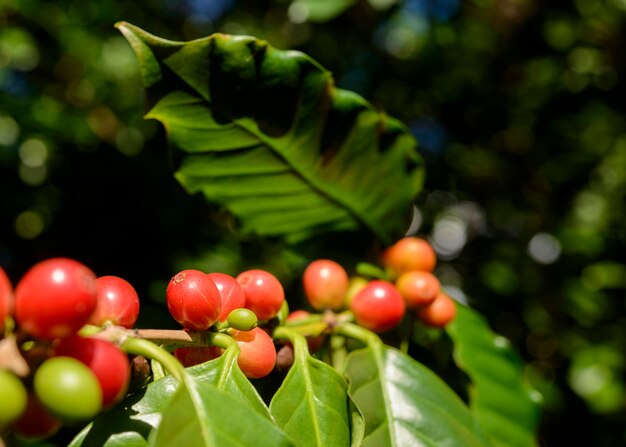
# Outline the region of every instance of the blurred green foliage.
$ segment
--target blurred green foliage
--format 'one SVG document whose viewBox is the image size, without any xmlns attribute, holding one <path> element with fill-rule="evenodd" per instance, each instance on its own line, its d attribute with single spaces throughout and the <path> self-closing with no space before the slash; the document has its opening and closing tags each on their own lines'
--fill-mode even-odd
<svg viewBox="0 0 626 447">
<path fill-rule="evenodd" d="M 624 106 L 626 95 L 626 1 L 620 0 L 539 1 L 535 0 L 368 0 L 333 2 L 288 1 L 198 0 L 84 1 L 0 0 L 0 261 L 14 281 L 37 260 L 54 255 L 73 256 L 91 265 L 98 274 L 120 274 L 135 284 L 146 301 L 143 319 L 151 324 L 172 324 L 161 312 L 164 286 L 175 269 L 191 266 L 234 273 L 248 265 L 268 265 L 297 292 L 296 277 L 306 259 L 279 244 L 248 238 L 241 241 L 228 215 L 183 192 L 171 175 L 162 128 L 144 119 L 140 82 L 133 53 L 112 25 L 122 19 L 169 39 L 187 40 L 218 32 L 255 35 L 280 48 L 303 50 L 335 74 L 338 86 L 358 92 L 377 106 L 407 123 L 420 141 L 427 166 L 426 187 L 419 199 L 413 230 L 431 239 L 441 259 L 437 273 L 454 297 L 468 301 L 487 316 L 496 331 L 512 340 L 527 362 L 527 377 L 543 396 L 546 407 L 539 438 L 545 445 L 622 445 L 626 440 L 626 306 L 626 111 Z M 573 429 L 571 421 L 587 421 Z M 353 247 L 358 254 L 371 248 Z"/>
</svg>

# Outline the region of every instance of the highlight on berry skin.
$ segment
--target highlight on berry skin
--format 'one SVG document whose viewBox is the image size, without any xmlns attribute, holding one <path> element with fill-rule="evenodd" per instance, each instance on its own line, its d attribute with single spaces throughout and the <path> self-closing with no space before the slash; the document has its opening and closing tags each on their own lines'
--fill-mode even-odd
<svg viewBox="0 0 626 447">
<path fill-rule="evenodd" d="M 221 298 L 219 290 L 212 279 L 204 272 L 192 269 L 186 269 L 173 276 L 166 289 L 166 300 L 168 309 L 173 318 L 186 329 L 201 331 L 206 330 L 216 322 L 221 311 Z"/>
<path fill-rule="evenodd" d="M 317 310 L 340 310 L 344 305 L 345 297 L 349 289 L 350 281 L 346 270 L 337 262 L 327 259 L 319 259 L 310 263 L 304 271 L 302 280 L 304 293 L 310 305 Z"/>
<path fill-rule="evenodd" d="M 433 272 L 436 265 L 436 254 L 430 243 L 424 239 L 412 236 L 401 239 L 385 250 L 381 257 L 381 263 L 389 272 L 394 278 L 399 276 L 406 272 L 415 270 L 422 271 Z"/>
</svg>

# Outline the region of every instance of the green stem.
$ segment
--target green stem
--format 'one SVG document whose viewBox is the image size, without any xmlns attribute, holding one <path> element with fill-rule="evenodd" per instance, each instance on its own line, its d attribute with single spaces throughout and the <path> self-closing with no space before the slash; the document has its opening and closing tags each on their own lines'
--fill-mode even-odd
<svg viewBox="0 0 626 447">
<path fill-rule="evenodd" d="M 377 265 L 372 264 L 364 262 L 361 262 L 356 265 L 356 271 L 358 275 L 366 276 L 369 277 L 388 281 L 390 280 L 388 272 L 383 269 Z"/>
<path fill-rule="evenodd" d="M 273 337 L 271 338 L 278 339 L 286 339 L 291 340 L 292 336 L 293 338 L 294 329 L 283 326 L 278 326 L 273 332 Z"/>
<path fill-rule="evenodd" d="M 292 328 L 290 328 L 283 326 L 279 326 L 274 330 L 273 334 L 273 338 L 284 339 L 288 339 L 292 344 L 294 349 L 294 353 L 295 359 L 298 359 L 300 361 L 304 361 L 309 354 L 308 344 L 304 336 Z"/>
<path fill-rule="evenodd" d="M 225 350 L 223 354 L 224 362 L 224 366 L 219 373 L 218 372 L 216 387 L 221 390 L 225 389 L 228 378 L 230 377 L 233 369 L 237 363 L 240 352 L 239 344 L 235 343 L 231 343 L 230 347 Z"/>
<path fill-rule="evenodd" d="M 139 338 L 127 337 L 120 345 L 121 349 L 130 354 L 138 355 L 158 361 L 165 369 L 170 374 L 180 383 L 185 383 L 187 379 L 187 375 L 182 364 L 172 355 L 164 349 L 149 340 Z"/>
<path fill-rule="evenodd" d="M 208 344 L 219 347 L 223 349 L 226 349 L 233 344 L 236 344 L 235 340 L 229 335 L 225 333 L 217 332 L 209 332 L 205 334 L 207 335 L 207 340 Z"/>
<path fill-rule="evenodd" d="M 335 328 L 335 333 L 354 339 L 358 340 L 364 343 L 369 346 L 382 344 L 382 340 L 373 332 L 358 325 L 351 323 L 345 323 Z"/>
<path fill-rule="evenodd" d="M 339 370 L 343 370 L 343 366 L 345 362 L 347 355 L 347 350 L 345 346 L 345 337 L 341 335 L 333 334 L 331 337 L 329 345 L 330 345 L 330 364 L 334 367 Z"/>
<path fill-rule="evenodd" d="M 312 323 L 317 323 L 323 320 L 324 316 L 321 314 L 313 314 L 303 318 L 287 321 L 285 322 L 284 326 L 295 328 L 293 327 L 308 325 Z"/>
</svg>

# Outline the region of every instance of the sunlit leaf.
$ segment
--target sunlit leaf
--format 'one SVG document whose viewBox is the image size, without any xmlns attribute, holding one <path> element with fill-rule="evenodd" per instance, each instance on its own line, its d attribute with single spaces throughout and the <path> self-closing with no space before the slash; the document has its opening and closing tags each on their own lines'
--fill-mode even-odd
<svg viewBox="0 0 626 447">
<path fill-rule="evenodd" d="M 294 362 L 281 386 L 272 399 L 270 409 L 277 423 L 298 446 L 350 446 L 350 430 L 351 418 L 359 417 L 349 407 L 349 399 L 347 393 L 347 384 L 342 375 L 329 365 L 312 357 L 308 352 L 306 340 L 301 335 L 293 338 L 294 346 Z"/>
<path fill-rule="evenodd" d="M 353 352 L 347 358 L 345 371 L 350 383 L 349 393 L 362 412 L 365 423 L 365 436 L 362 445 L 379 447 L 390 446 L 488 446 L 489 443 L 479 425 L 463 402 L 442 380 L 431 371 L 410 357 L 393 348 L 380 344 L 376 344 Z"/>
<path fill-rule="evenodd" d="M 484 318 L 476 312 L 462 305 L 457 305 L 457 315 L 454 321 L 445 329 L 454 342 L 454 359 L 458 366 L 467 373 L 473 383 L 470 389 L 470 407 L 491 439 L 493 444 L 499 446 L 530 446 L 536 444 L 535 432 L 539 417 L 539 406 L 531 397 L 530 390 L 523 380 L 523 366 L 519 357 L 505 338 L 492 332 Z"/>
<path fill-rule="evenodd" d="M 149 385 L 128 398 L 110 411 L 103 413 L 81 432 L 70 445 L 71 447 L 96 445 L 111 447 L 134 445 L 140 446 L 145 445 L 150 431 L 161 423 L 162 414 L 168 407 L 172 398 L 178 387 L 176 380 L 170 375 Z M 230 396 L 249 412 L 271 421 L 269 411 L 253 386 L 238 368 L 232 350 L 227 350 L 221 357 L 206 363 L 186 369 L 195 382 L 201 385 L 210 385 Z"/>
<path fill-rule="evenodd" d="M 149 439 L 152 447 L 190 446 L 206 447 L 219 446 L 263 446 L 272 447 L 293 445 L 272 421 L 249 409 L 241 400 L 206 383 L 190 382 L 189 386 L 179 387 L 170 403 L 163 413 L 162 420 L 157 430 L 152 432 Z"/>
<path fill-rule="evenodd" d="M 146 89 L 148 108 L 146 117 L 159 120 L 163 124 L 176 151 L 177 169 L 174 175 L 189 193 L 202 193 L 210 202 L 222 205 L 237 217 L 243 230 L 265 236 L 284 236 L 291 241 L 298 241 L 320 233 L 368 228 L 386 243 L 405 232 L 412 210 L 411 204 L 420 190 L 423 178 L 422 161 L 416 151 L 416 141 L 402 124 L 378 111 L 357 94 L 335 88 L 331 74 L 301 52 L 279 50 L 256 38 L 218 34 L 186 43 L 163 40 L 127 23 L 120 23 L 119 27 L 136 52 Z"/>
</svg>

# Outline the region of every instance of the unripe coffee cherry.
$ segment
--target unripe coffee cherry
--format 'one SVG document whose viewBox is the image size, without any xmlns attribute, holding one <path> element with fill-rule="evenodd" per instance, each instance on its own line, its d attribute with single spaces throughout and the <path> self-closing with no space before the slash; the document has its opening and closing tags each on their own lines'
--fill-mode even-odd
<svg viewBox="0 0 626 447">
<path fill-rule="evenodd" d="M 381 262 L 393 275 L 397 276 L 409 271 L 416 270 L 432 272 L 436 264 L 436 255 L 431 245 L 426 240 L 415 237 L 406 237 L 401 239 L 384 251 L 382 257 Z"/>
<path fill-rule="evenodd" d="M 379 333 L 388 331 L 398 325 L 403 318 L 405 311 L 405 304 L 402 297 L 393 284 L 380 280 L 374 280 L 358 292 L 352 300 L 350 307 L 354 314 L 357 323 L 366 328 Z"/>
<path fill-rule="evenodd" d="M 18 324 L 22 329 L 35 337 L 45 340 L 68 337 L 76 333 L 87 321 L 95 308 L 97 299 L 96 292 L 96 275 L 84 265 L 74 260 L 65 258 L 53 258 L 35 264 L 23 277 L 17 285 L 15 292 L 15 317 Z"/>
<path fill-rule="evenodd" d="M 102 392 L 102 407 L 107 408 L 117 403 L 125 396 L 129 386 L 130 378 L 130 363 L 126 354 L 115 345 L 105 340 L 93 338 L 75 336 L 62 340 L 56 350 L 56 355 L 71 357 L 78 360 L 87 366 L 97 378 Z"/>
<path fill-rule="evenodd" d="M 345 270 L 341 265 L 334 261 L 325 259 L 319 259 L 309 264 L 306 268 L 303 274 L 303 284 L 305 296 L 312 307 L 317 310 L 322 310 L 326 309 L 337 310 L 341 309 L 344 305 L 345 297 L 349 287 L 349 278 Z"/>
<path fill-rule="evenodd" d="M 348 290 L 346 294 L 345 301 L 346 306 L 349 307 L 354 297 L 361 290 L 370 282 L 366 278 L 358 276 L 355 276 L 350 278 L 349 286 Z"/>
<path fill-rule="evenodd" d="M 246 300 L 245 307 L 253 311 L 257 316 L 259 320 L 268 320 L 276 316 L 280 310 L 285 299 L 284 290 L 281 283 L 275 276 L 268 272 L 263 270 L 254 269 L 240 273 L 236 278 L 244 291 Z"/>
<path fill-rule="evenodd" d="M 35 393 L 45 408 L 63 421 L 74 422 L 91 419 L 101 410 L 102 392 L 96 377 L 88 367 L 74 358 L 61 356 L 48 359 L 41 364 L 35 373 L 33 383 Z"/>
<path fill-rule="evenodd" d="M 0 428 L 4 427 L 16 420 L 23 414 L 27 407 L 28 395 L 26 389 L 21 380 L 10 371 L 6 369 L 0 369 Z"/>
<path fill-rule="evenodd" d="M 176 321 L 186 328 L 199 331 L 206 330 L 216 322 L 221 310 L 221 299 L 219 291 L 212 279 L 206 273 L 196 270 L 183 270 L 174 276 L 170 281 L 166 291 L 166 299 L 169 312 Z"/>
<path fill-rule="evenodd" d="M 243 308 L 233 310 L 229 315 L 227 319 L 229 327 L 237 330 L 244 331 L 249 331 L 255 328 L 257 325 L 258 320 L 255 314 L 250 309 Z"/>
</svg>

